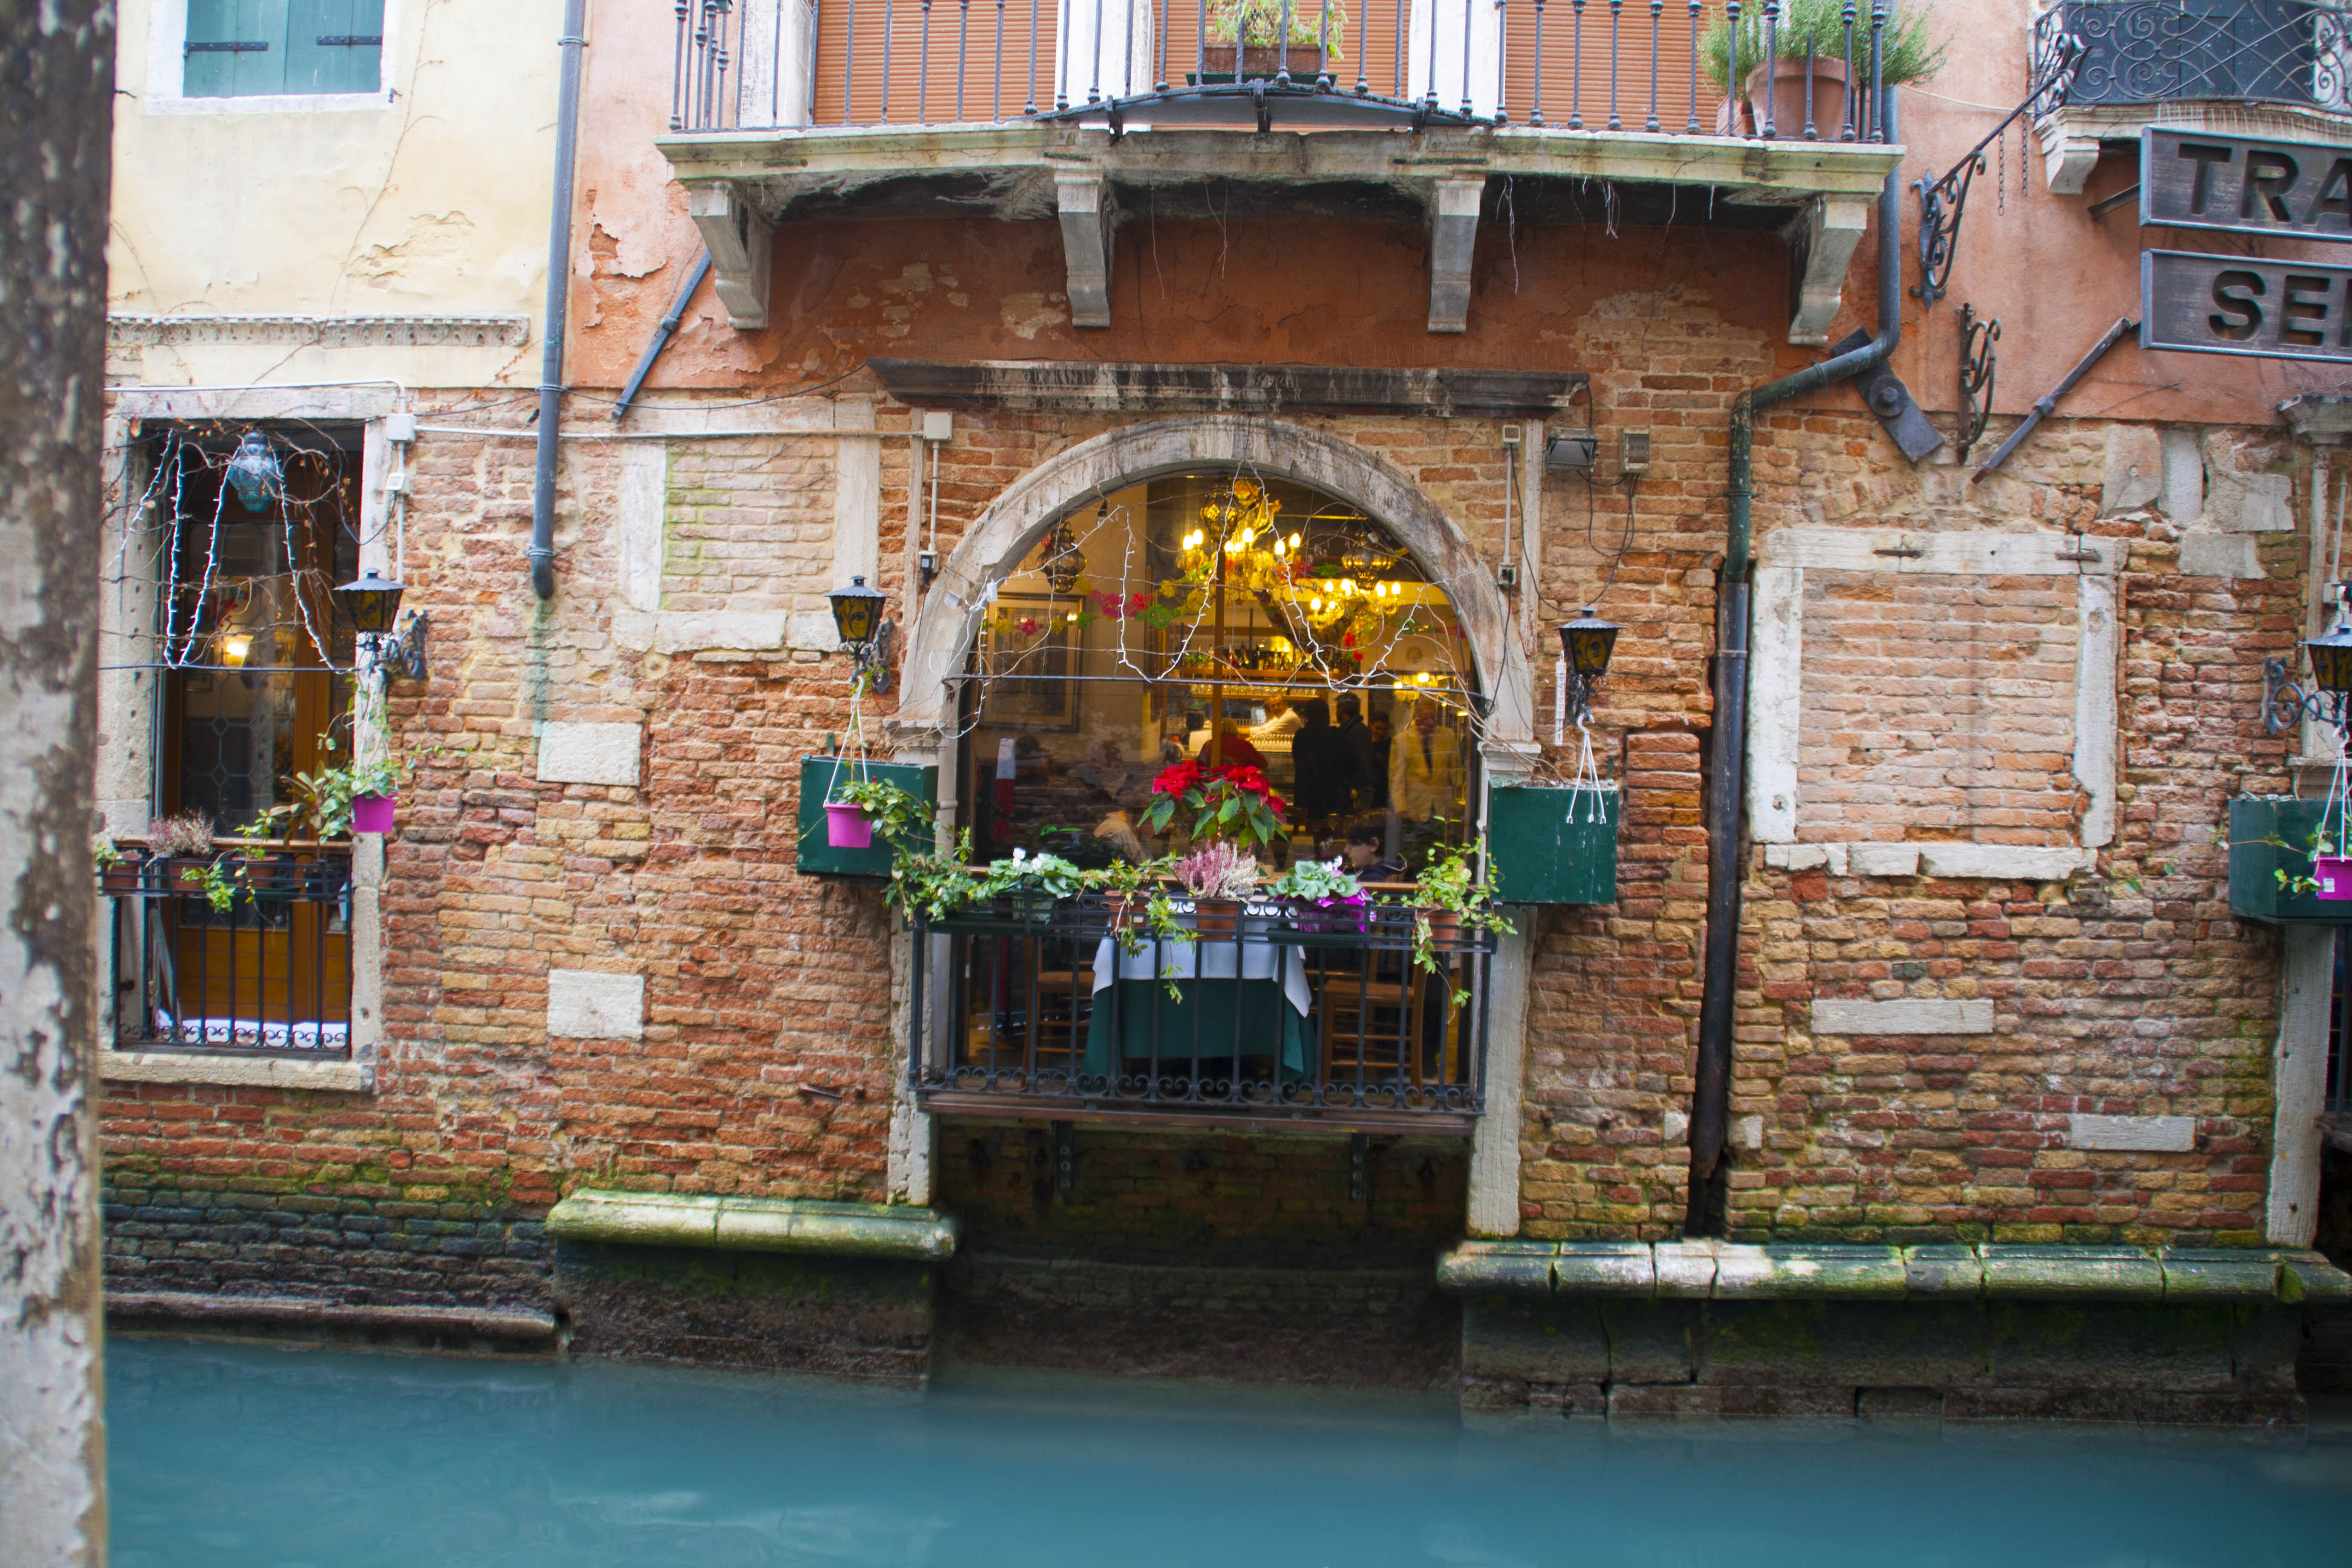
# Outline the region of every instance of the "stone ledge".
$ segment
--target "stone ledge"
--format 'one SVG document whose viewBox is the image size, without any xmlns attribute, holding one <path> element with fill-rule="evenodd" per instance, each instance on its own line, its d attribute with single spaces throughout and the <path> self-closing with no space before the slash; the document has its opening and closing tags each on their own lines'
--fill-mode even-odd
<svg viewBox="0 0 2352 1568">
<path fill-rule="evenodd" d="M 581 1190 L 567 1196 L 547 1215 L 547 1232 L 562 1239 L 627 1245 L 859 1257 L 937 1264 L 954 1255 L 958 1235 L 955 1221 L 930 1209 L 815 1200 Z"/>
<path fill-rule="evenodd" d="M 352 1092 L 373 1092 L 373 1072 L 371 1065 L 349 1060 L 306 1060 L 269 1058 L 104 1050 L 100 1052 L 100 1078 L 110 1082 L 184 1083 Z"/>
<path fill-rule="evenodd" d="M 553 1342 L 559 1329 L 552 1313 L 530 1310 L 348 1304 L 297 1297 L 224 1295 L 188 1291 L 108 1291 L 104 1302 L 110 1320 L 164 1319 L 222 1326 L 240 1323 L 290 1327 L 334 1333 L 386 1332 L 437 1338 L 455 1336 L 501 1342 Z"/>
<path fill-rule="evenodd" d="M 2352 1302 L 2352 1278 L 2316 1252 L 2272 1248 L 2156 1248 L 1997 1245 L 1879 1246 L 1853 1244 L 1787 1244 L 1468 1241 L 1438 1258 L 1437 1284 L 1447 1292 L 1713 1300 L 1845 1299 L 1950 1300 L 1961 1299 Z"/>
</svg>

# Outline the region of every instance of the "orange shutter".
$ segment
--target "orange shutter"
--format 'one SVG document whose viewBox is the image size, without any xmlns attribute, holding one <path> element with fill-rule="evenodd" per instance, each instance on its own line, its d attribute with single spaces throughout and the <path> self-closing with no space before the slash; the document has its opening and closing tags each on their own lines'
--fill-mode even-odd
<svg viewBox="0 0 2352 1568">
<path fill-rule="evenodd" d="M 1058 0 L 818 0 L 814 122 L 821 125 L 946 123 L 1019 118 L 1030 105 L 1050 111 Z"/>
<path fill-rule="evenodd" d="M 1542 122 L 1549 128 L 1566 127 L 1578 116 L 1584 129 L 1608 129 L 1612 113 L 1612 10 L 1608 0 L 1507 0 L 1505 11 L 1506 106 L 1513 123 L 1528 124 L 1535 115 L 1538 26 L 1540 14 Z M 1653 112 L 1653 57 L 1656 63 L 1654 111 L 1659 132 L 1686 132 L 1695 115 L 1700 132 L 1713 132 L 1723 92 L 1702 68 L 1695 78 L 1692 67 L 1693 14 L 1689 0 L 1659 0 L 1654 16 L 1656 43 L 1653 49 L 1653 0 L 1624 0 L 1615 17 L 1614 111 L 1622 130 L 1647 130 Z M 1698 33 L 1720 8 L 1719 0 L 1709 0 L 1698 18 Z"/>
</svg>

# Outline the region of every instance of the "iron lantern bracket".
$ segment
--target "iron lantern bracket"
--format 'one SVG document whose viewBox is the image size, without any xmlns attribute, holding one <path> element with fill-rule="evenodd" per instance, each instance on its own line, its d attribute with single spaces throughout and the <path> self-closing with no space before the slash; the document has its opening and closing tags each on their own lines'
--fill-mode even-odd
<svg viewBox="0 0 2352 1568">
<path fill-rule="evenodd" d="M 365 634 L 361 637 L 361 661 L 366 672 L 416 681 L 425 680 L 428 669 L 425 647 L 430 618 L 425 611 L 412 611 L 408 613 L 400 634 Z"/>
</svg>

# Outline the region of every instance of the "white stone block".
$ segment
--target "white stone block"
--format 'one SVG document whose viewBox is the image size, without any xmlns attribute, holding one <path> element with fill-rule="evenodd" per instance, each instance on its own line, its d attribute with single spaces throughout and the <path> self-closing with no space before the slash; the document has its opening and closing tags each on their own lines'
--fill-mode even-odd
<svg viewBox="0 0 2352 1568">
<path fill-rule="evenodd" d="M 634 786 L 639 784 L 643 726 L 630 723 L 599 723 L 548 721 L 541 727 L 537 779 L 542 782 Z"/>
<path fill-rule="evenodd" d="M 552 1037 L 636 1040 L 643 1038 L 645 984 L 643 975 L 552 970 L 548 976 L 548 1032 Z"/>
<path fill-rule="evenodd" d="M 2042 881 L 2062 880 L 2092 865 L 2095 858 L 2091 852 L 2075 848 L 1973 844 L 1921 845 L 1919 860 L 1927 876 Z"/>
<path fill-rule="evenodd" d="M 2201 517 L 2204 511 L 2205 466 L 2199 433 L 2191 428 L 2174 426 L 2160 431 L 2162 506 L 2167 515 L 2177 521 L 2187 522 Z"/>
<path fill-rule="evenodd" d="M 2073 1114 L 2069 1119 L 2067 1147 L 2083 1150 L 2187 1152 L 2195 1149 L 2195 1118 L 2181 1116 L 2158 1116 L 2145 1117 Z"/>
<path fill-rule="evenodd" d="M 2216 473 L 2208 507 L 2213 521 L 2226 531 L 2247 533 L 2291 532 L 2295 525 L 2292 507 L 2292 480 L 2288 475 L 2270 473 L 2237 474 Z"/>
<path fill-rule="evenodd" d="M 2256 580 L 2265 577 L 2257 561 L 2255 539 L 2252 535 L 2233 533 L 2186 533 L 2179 540 L 2179 569 L 2184 576 Z"/>
<path fill-rule="evenodd" d="M 1817 844 L 1769 844 L 1764 847 L 1767 867 L 1792 870 L 1804 870 L 1826 868 L 1829 858 L 1828 847 Z"/>
<path fill-rule="evenodd" d="M 1841 1036 L 1981 1035 L 1993 1032 L 1993 1003 L 1980 999 L 1958 1000 L 1905 998 L 1885 1001 L 1819 999 L 1811 1005 L 1811 1026 L 1816 1034 Z"/>
<path fill-rule="evenodd" d="M 1865 843 L 1846 846 L 1847 867 L 1851 874 L 1859 877 L 1906 877 L 1917 874 L 1921 850 L 1916 845 Z"/>
<path fill-rule="evenodd" d="M 1664 1145 L 1670 1147 L 1680 1146 L 1687 1142 L 1689 1117 L 1687 1112 L 1680 1110 L 1666 1110 L 1664 1115 L 1662 1128 L 1662 1138 Z"/>
<path fill-rule="evenodd" d="M 2106 464 L 2102 500 L 2102 512 L 2108 515 L 2146 508 L 2163 494 L 2163 452 L 2158 431 L 2145 426 L 2119 425 L 2110 428 L 2107 443 Z"/>
</svg>

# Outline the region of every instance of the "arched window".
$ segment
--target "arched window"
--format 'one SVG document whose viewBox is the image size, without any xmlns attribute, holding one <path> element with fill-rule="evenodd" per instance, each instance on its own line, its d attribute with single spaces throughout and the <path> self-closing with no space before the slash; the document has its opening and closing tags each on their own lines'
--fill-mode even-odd
<svg viewBox="0 0 2352 1568">
<path fill-rule="evenodd" d="M 1067 512 L 992 595 L 961 681 L 961 816 L 983 861 L 1019 849 L 1047 849 L 1087 864 L 1183 847 L 1142 834 L 1138 819 L 1160 770 L 1186 758 L 1258 763 L 1287 802 L 1291 839 L 1268 858 L 1343 853 L 1397 876 L 1415 868 L 1433 842 L 1463 840 L 1474 779 L 1475 667 L 1452 601 L 1387 529 L 1342 499 L 1311 487 L 1240 468 L 1203 468 L 1141 481 Z"/>
</svg>

